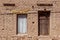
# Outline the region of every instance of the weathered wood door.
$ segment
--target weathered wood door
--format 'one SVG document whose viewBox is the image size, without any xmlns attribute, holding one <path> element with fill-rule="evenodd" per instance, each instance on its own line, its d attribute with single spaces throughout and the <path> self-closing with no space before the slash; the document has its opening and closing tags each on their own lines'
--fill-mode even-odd
<svg viewBox="0 0 60 40">
<path fill-rule="evenodd" d="M 38 35 L 48 35 L 49 33 L 49 14 L 50 16 L 49 12 L 41 11 L 42 12 L 38 12 Z"/>
</svg>

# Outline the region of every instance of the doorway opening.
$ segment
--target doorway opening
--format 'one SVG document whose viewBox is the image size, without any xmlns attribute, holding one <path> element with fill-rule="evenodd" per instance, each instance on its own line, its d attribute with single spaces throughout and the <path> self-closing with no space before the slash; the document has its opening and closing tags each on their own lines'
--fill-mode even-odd
<svg viewBox="0 0 60 40">
<path fill-rule="evenodd" d="M 50 20 L 49 22 L 50 18 L 50 11 L 38 11 L 38 36 L 43 35 L 49 35 L 49 26 Z"/>
</svg>

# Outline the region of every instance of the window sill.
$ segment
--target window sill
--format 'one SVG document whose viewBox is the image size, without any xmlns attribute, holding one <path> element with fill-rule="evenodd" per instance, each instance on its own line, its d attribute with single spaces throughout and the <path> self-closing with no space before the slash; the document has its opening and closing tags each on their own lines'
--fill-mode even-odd
<svg viewBox="0 0 60 40">
<path fill-rule="evenodd" d="M 39 35 L 41 36 L 37 36 L 40 37 L 49 37 L 49 35 Z"/>
<path fill-rule="evenodd" d="M 29 35 L 27 34 L 18 34 L 16 35 L 11 35 L 16 37 L 18 36 L 22 36 L 21 37 Z"/>
<path fill-rule="evenodd" d="M 17 36 L 25 36 L 29 34 L 27 34 L 17 34 Z"/>
</svg>

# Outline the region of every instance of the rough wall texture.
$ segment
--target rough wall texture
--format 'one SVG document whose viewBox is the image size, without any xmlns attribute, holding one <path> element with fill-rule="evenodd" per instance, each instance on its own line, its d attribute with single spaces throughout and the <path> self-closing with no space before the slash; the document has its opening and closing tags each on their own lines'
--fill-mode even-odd
<svg viewBox="0 0 60 40">
<path fill-rule="evenodd" d="M 60 0 L 0 0 L 0 40 L 60 40 Z M 50 13 L 50 32 L 48 36 L 38 36 L 38 10 L 44 10 L 44 9 L 52 11 Z M 16 34 L 16 32 L 17 28 L 16 30 L 17 24 L 16 26 L 17 22 L 16 21 L 17 17 L 16 19 L 17 15 L 17 12 L 16 14 L 14 13 L 10 13 L 12 9 L 13 10 L 23 10 L 24 9 L 28 9 L 31 11 L 27 13 L 27 17 L 28 23 L 27 21 L 28 25 L 28 30 L 27 35 L 20 36 L 22 35 L 20 34 L 21 35 Z M 16 5 L 14 7 L 6 6 L 2 5 L 6 3 L 13 3 Z M 53 4 L 53 6 L 37 6 L 37 3 L 46 4 Z M 33 8 L 33 6 L 34 6 L 34 7 Z M 34 22 L 34 23 L 33 24 L 33 22 Z"/>
<path fill-rule="evenodd" d="M 28 34 L 31 36 L 38 36 L 38 29 L 37 31 L 38 27 L 37 28 L 38 24 L 38 15 L 35 11 L 35 13 L 32 13 L 28 14 Z M 31 29 L 31 30 L 30 31 L 30 29 Z"/>
</svg>

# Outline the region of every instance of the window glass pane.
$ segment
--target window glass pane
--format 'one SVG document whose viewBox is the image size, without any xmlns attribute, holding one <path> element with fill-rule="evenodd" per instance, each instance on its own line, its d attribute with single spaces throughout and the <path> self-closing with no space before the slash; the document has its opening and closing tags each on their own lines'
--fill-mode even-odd
<svg viewBox="0 0 60 40">
<path fill-rule="evenodd" d="M 26 33 L 27 31 L 27 19 L 26 15 L 18 15 L 18 33 Z"/>
</svg>

